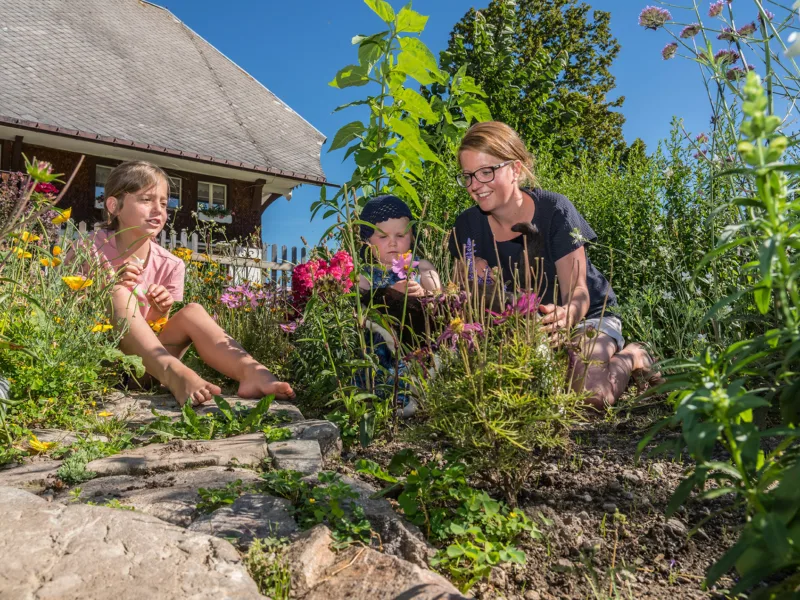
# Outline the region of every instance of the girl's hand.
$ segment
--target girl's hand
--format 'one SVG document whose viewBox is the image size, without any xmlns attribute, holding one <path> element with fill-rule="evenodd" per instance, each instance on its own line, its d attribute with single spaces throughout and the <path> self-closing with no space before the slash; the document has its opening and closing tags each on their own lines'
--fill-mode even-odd
<svg viewBox="0 0 800 600">
<path fill-rule="evenodd" d="M 151 284 L 146 293 L 146 297 L 153 309 L 162 314 L 167 314 L 174 302 L 174 300 L 170 292 L 162 285 Z"/>
<path fill-rule="evenodd" d="M 417 282 L 412 280 L 403 280 L 392 285 L 391 288 L 403 294 L 408 290 L 408 297 L 422 297 L 426 295 L 424 288 Z"/>
<path fill-rule="evenodd" d="M 551 340 L 555 341 L 558 337 L 558 333 L 570 327 L 567 308 L 562 306 L 558 306 L 554 304 L 539 305 L 539 310 L 544 316 L 541 321 L 544 326 L 546 332 L 550 334 Z"/>
<path fill-rule="evenodd" d="M 130 262 L 124 264 L 117 272 L 117 282 L 122 285 L 131 290 L 136 286 L 142 273 L 142 267 L 135 263 Z"/>
</svg>

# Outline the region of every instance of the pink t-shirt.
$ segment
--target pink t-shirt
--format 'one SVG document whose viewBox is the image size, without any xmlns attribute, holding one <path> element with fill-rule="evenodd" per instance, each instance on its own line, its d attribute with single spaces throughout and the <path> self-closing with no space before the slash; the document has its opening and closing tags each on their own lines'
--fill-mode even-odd
<svg viewBox="0 0 800 600">
<path fill-rule="evenodd" d="M 150 253 L 134 291 L 138 297 L 141 314 L 146 317 L 150 308 L 149 301 L 145 295 L 150 285 L 154 284 L 163 285 L 170 293 L 175 301 L 182 301 L 184 293 L 185 265 L 183 261 L 165 249 L 155 242 L 150 241 Z M 129 258 L 125 261 L 120 259 L 113 233 L 110 237 L 108 231 L 103 229 L 91 234 L 94 246 L 101 258 L 106 258 L 115 272 L 126 262 L 136 262 L 134 258 Z"/>
</svg>

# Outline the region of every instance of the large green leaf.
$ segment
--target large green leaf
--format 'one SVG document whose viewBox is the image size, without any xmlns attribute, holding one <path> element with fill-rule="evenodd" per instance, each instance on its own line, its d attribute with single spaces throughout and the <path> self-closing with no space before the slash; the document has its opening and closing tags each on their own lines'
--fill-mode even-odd
<svg viewBox="0 0 800 600">
<path fill-rule="evenodd" d="M 421 138 L 418 126 L 409 119 L 401 120 L 397 118 L 393 118 L 389 120 L 389 125 L 393 132 L 403 137 L 404 141 L 408 142 L 409 145 L 414 148 L 424 160 L 435 162 L 443 165 L 442 161 L 435 155 L 427 144 Z"/>
<path fill-rule="evenodd" d="M 332 87 L 341 89 L 349 87 L 360 86 L 366 85 L 369 81 L 367 70 L 363 65 L 348 65 L 338 71 L 335 77 L 329 84 Z"/>
<path fill-rule="evenodd" d="M 478 122 L 490 121 L 492 119 L 490 111 L 485 102 L 476 98 L 467 97 L 459 100 L 459 106 L 468 122 L 471 122 L 473 119 Z"/>
<path fill-rule="evenodd" d="M 397 15 L 396 20 L 396 27 L 398 32 L 419 33 L 423 31 L 428 20 L 428 16 L 424 16 L 411 9 L 411 3 L 401 9 Z"/>
<path fill-rule="evenodd" d="M 366 69 L 367 73 L 371 72 L 372 68 L 378 61 L 384 52 L 385 42 L 380 36 L 370 36 L 361 41 L 359 45 L 358 52 L 359 64 Z"/>
<path fill-rule="evenodd" d="M 366 129 L 364 125 L 361 121 L 354 121 L 343 126 L 335 135 L 328 152 L 344 147 L 363 133 Z"/>
<path fill-rule="evenodd" d="M 439 70 L 435 57 L 423 42 L 417 38 L 411 37 L 404 37 L 399 39 L 402 50 L 397 56 L 397 69 L 416 79 L 420 84 L 427 85 L 436 82 L 445 83 L 448 76 Z"/>
<path fill-rule="evenodd" d="M 389 3 L 384 0 L 364 0 L 366 5 L 370 7 L 385 23 L 389 24 L 395 21 L 395 14 L 393 9 Z"/>
<path fill-rule="evenodd" d="M 418 118 L 424 119 L 429 122 L 434 122 L 438 121 L 438 116 L 433 110 L 427 100 L 414 90 L 410 88 L 404 88 L 397 98 L 403 101 L 402 108 L 411 115 Z"/>
<path fill-rule="evenodd" d="M 404 191 L 406 196 L 411 199 L 419 212 L 422 212 L 422 206 L 417 191 L 405 177 L 402 173 L 395 173 L 392 178 Z"/>
</svg>

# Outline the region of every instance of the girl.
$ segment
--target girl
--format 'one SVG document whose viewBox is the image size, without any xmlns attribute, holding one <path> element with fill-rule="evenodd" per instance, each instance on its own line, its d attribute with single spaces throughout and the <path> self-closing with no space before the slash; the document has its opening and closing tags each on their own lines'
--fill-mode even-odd
<svg viewBox="0 0 800 600">
<path fill-rule="evenodd" d="M 220 328 L 201 305 L 191 302 L 170 318 L 172 304 L 183 299 L 185 269 L 184 262 L 152 241 L 167 223 L 168 176 L 159 168 L 147 162 L 125 162 L 110 173 L 105 186 L 107 227 L 94 235 L 93 246 L 100 259 L 117 277 L 112 293 L 112 324 L 127 331 L 119 344 L 124 353 L 141 356 L 148 375 L 167 386 L 181 406 L 188 401 L 195 405 L 207 402 L 222 389 L 204 379 L 179 360 L 193 343 L 201 359 L 214 369 L 239 382 L 238 395 L 244 398 L 257 398 L 271 394 L 283 399 L 294 397 L 290 384 L 278 380 Z M 147 324 L 166 320 L 158 335 Z"/>
<path fill-rule="evenodd" d="M 412 215 L 408 206 L 398 197 L 391 195 L 384 195 L 373 198 L 366 203 L 360 214 L 359 219 L 373 226 L 361 224 L 360 233 L 363 242 L 367 245 L 378 264 L 367 268 L 360 276 L 360 289 L 365 290 L 388 287 L 404 294 L 407 292 L 409 297 L 421 297 L 439 290 L 440 286 L 439 276 L 430 262 L 425 260 L 419 260 L 415 271 L 419 274 L 413 277 L 405 277 L 396 271 L 403 273 L 402 269 L 394 269 L 398 260 L 405 257 L 406 264 L 410 266 L 415 262 L 410 254 L 413 242 L 411 223 Z"/>
<path fill-rule="evenodd" d="M 467 189 L 476 204 L 458 216 L 450 243 L 451 254 L 457 259 L 463 259 L 468 241 L 474 258 L 471 264 L 481 277 L 497 266 L 505 282 L 511 282 L 524 260 L 523 254 L 527 240 L 528 252 L 540 260 L 531 263 L 539 266 L 535 281 L 540 281 L 542 324 L 554 335 L 575 330 L 581 356 L 576 362 L 573 380 L 574 389 L 591 391 L 589 403 L 599 409 L 613 404 L 627 387 L 632 375 L 653 384 L 660 383 L 660 375 L 652 371 L 653 360 L 640 344 L 625 345 L 621 321 L 613 312 L 617 304 L 613 289 L 587 257 L 584 244 L 598 238 L 567 197 L 537 188 L 533 168 L 533 160 L 516 132 L 505 123 L 486 122 L 472 125 L 459 147 L 459 158 L 462 171 L 457 177 L 458 183 Z M 528 182 L 533 188 L 522 187 Z M 559 294 L 555 297 L 556 281 Z"/>
</svg>

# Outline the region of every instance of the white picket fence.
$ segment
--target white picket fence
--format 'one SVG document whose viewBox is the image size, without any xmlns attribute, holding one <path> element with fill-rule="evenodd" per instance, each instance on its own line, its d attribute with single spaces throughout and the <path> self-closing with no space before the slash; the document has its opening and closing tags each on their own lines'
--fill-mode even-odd
<svg viewBox="0 0 800 600">
<path fill-rule="evenodd" d="M 281 246 L 279 255 L 277 244 L 265 244 L 260 247 L 251 247 L 223 242 L 214 242 L 209 250 L 205 241 L 195 232 L 190 233 L 185 228 L 178 233 L 173 230 L 168 234 L 163 229 L 157 240 L 164 249 L 188 248 L 192 250 L 192 261 L 207 262 L 211 261 L 228 266 L 228 275 L 232 277 L 234 283 L 240 283 L 245 280 L 264 284 L 271 283 L 284 287 L 290 287 L 292 269 L 298 264 L 306 261 L 306 247 L 301 248 Z M 91 230 L 82 220 L 74 231 L 74 237 L 85 235 Z M 91 228 L 95 231 L 100 229 L 101 224 L 97 223 Z"/>
</svg>

